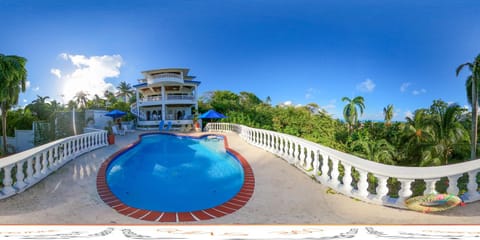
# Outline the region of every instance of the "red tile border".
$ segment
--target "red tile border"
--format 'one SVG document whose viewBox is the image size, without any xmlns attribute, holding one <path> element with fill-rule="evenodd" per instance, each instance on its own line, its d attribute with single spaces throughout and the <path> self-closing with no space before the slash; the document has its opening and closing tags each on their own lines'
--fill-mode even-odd
<svg viewBox="0 0 480 240">
<path fill-rule="evenodd" d="M 224 216 L 232 213 L 243 207 L 250 199 L 254 193 L 255 183 L 254 173 L 247 160 L 236 151 L 230 148 L 226 136 L 219 134 L 206 134 L 199 136 L 194 136 L 182 134 L 164 133 L 154 132 L 156 133 L 148 133 L 140 134 L 137 141 L 124 147 L 113 154 L 102 163 L 98 171 L 96 182 L 98 195 L 103 201 L 117 212 L 130 217 L 142 220 L 164 222 L 181 222 L 207 220 Z M 243 169 L 244 175 L 244 182 L 242 187 L 236 195 L 226 202 L 218 206 L 211 208 L 198 211 L 188 212 L 162 212 L 150 210 L 140 209 L 126 205 L 112 193 L 106 181 L 106 171 L 109 165 L 115 158 L 136 145 L 140 142 L 142 135 L 163 134 L 182 136 L 186 136 L 194 138 L 201 138 L 211 136 L 221 136 L 224 140 L 225 149 L 239 161 Z"/>
<path fill-rule="evenodd" d="M 158 221 L 161 222 L 177 222 L 177 213 L 173 212 L 174 213 L 170 212 L 165 212 L 162 216 Z"/>
<path fill-rule="evenodd" d="M 209 215 L 206 213 L 202 211 L 194 211 L 196 212 L 191 212 L 191 214 L 198 218 L 200 220 L 206 220 L 213 219 L 214 217 Z"/>
</svg>

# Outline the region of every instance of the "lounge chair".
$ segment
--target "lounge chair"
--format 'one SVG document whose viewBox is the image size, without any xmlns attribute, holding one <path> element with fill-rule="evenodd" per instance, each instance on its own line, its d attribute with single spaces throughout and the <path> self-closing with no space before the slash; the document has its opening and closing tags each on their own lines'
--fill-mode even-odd
<svg viewBox="0 0 480 240">
<path fill-rule="evenodd" d="M 165 130 L 168 131 L 170 131 L 172 126 L 172 122 L 170 121 L 169 121 Z"/>
<path fill-rule="evenodd" d="M 123 124 L 122 127 L 125 132 L 126 133 L 130 132 L 134 132 L 136 131 L 132 129 L 132 125 Z"/>
<path fill-rule="evenodd" d="M 125 135 L 125 133 L 124 129 L 118 129 L 118 128 L 115 124 L 113 127 L 112 125 L 112 130 L 115 135 Z"/>
<path fill-rule="evenodd" d="M 165 124 L 164 121 L 165 120 L 161 120 L 159 124 L 159 130 L 162 131 L 163 131 L 164 125 Z"/>
</svg>

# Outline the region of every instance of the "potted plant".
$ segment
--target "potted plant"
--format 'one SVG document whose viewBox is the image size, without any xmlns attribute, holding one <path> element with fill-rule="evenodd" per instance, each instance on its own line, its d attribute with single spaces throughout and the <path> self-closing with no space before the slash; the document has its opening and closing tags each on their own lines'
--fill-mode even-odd
<svg viewBox="0 0 480 240">
<path fill-rule="evenodd" d="M 198 118 L 198 114 L 196 113 L 195 112 L 193 120 L 194 123 L 194 127 L 196 132 L 200 132 L 200 124 Z"/>
<path fill-rule="evenodd" d="M 107 132 L 107 140 L 109 144 L 110 145 L 115 144 L 115 136 L 112 129 L 112 125 L 111 121 L 109 121 L 107 126 L 104 128 Z"/>
</svg>

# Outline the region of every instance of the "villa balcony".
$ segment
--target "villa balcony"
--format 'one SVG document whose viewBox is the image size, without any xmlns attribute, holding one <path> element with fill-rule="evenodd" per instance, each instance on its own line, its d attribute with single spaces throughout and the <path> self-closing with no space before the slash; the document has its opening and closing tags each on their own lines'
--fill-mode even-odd
<svg viewBox="0 0 480 240">
<path fill-rule="evenodd" d="M 165 101 L 162 100 L 162 95 L 150 96 L 142 98 L 138 101 L 139 106 L 147 106 L 165 104 L 195 104 L 196 102 L 195 96 L 191 94 L 167 94 L 166 97 Z"/>
<path fill-rule="evenodd" d="M 183 84 L 183 77 L 181 74 L 171 73 L 161 73 L 153 76 L 153 78 L 148 78 L 146 82 L 150 85 L 150 84 L 161 83 L 179 83 Z"/>
</svg>

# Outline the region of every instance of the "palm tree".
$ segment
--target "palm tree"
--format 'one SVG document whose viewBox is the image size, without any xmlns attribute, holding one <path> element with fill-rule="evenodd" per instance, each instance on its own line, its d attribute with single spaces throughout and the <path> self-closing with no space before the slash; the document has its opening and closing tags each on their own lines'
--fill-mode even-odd
<svg viewBox="0 0 480 240">
<path fill-rule="evenodd" d="M 480 53 L 473 62 L 469 62 L 459 65 L 456 70 L 456 75 L 458 76 L 461 70 L 466 66 L 468 67 L 472 74 L 468 76 L 465 85 L 466 85 L 466 89 L 468 101 L 472 108 L 472 117 L 471 140 L 471 160 L 476 159 L 477 137 L 477 133 L 478 121 L 477 123 L 478 115 L 478 98 L 480 83 Z"/>
<path fill-rule="evenodd" d="M 386 140 L 384 139 L 377 140 L 377 141 L 369 139 L 358 139 L 352 143 L 352 148 L 357 150 L 357 155 L 373 161 L 386 164 L 395 165 L 396 163 L 394 159 L 395 148 Z"/>
<path fill-rule="evenodd" d="M 385 119 L 385 124 L 386 126 L 390 126 L 391 125 L 391 121 L 393 117 L 394 111 L 393 105 L 391 104 L 390 104 L 385 108 L 383 108 L 383 111 Z"/>
<path fill-rule="evenodd" d="M 124 81 L 122 81 L 117 88 L 119 92 L 118 91 L 117 96 L 122 97 L 125 103 L 126 101 L 127 103 L 127 99 L 133 96 L 134 92 L 132 89 L 131 85 L 127 83 Z"/>
<path fill-rule="evenodd" d="M 456 145 L 469 141 L 465 137 L 465 129 L 460 122 L 460 118 L 464 110 L 458 104 L 452 104 L 447 107 L 440 110 L 437 114 L 433 114 L 431 118 L 428 120 L 429 128 L 431 128 L 432 140 L 432 144 L 425 153 L 424 161 L 434 163 L 432 164 L 438 165 L 442 163 L 448 164 L 449 157 L 451 157 Z"/>
<path fill-rule="evenodd" d="M 344 107 L 343 114 L 345 121 L 348 123 L 350 131 L 357 122 L 358 120 L 358 113 L 359 111 L 361 116 L 365 107 L 364 102 L 364 98 L 360 96 L 358 96 L 352 99 L 343 96 L 342 101 L 347 102 L 347 105 Z"/>
<path fill-rule="evenodd" d="M 84 108 L 86 105 L 88 101 L 87 94 L 88 96 L 88 94 L 82 91 L 80 91 L 75 94 L 74 98 L 76 102 L 79 107 Z"/>
<path fill-rule="evenodd" d="M 0 89 L 0 108 L 2 116 L 3 152 L 6 153 L 7 151 L 6 131 L 7 129 L 7 113 L 10 108 L 15 105 L 18 104 L 18 100 L 20 92 L 24 92 L 26 89 L 26 85 L 27 71 L 25 67 L 27 59 L 19 56 L 11 55 L 6 55 L 0 54 L 0 86 L 2 86 Z"/>
</svg>

